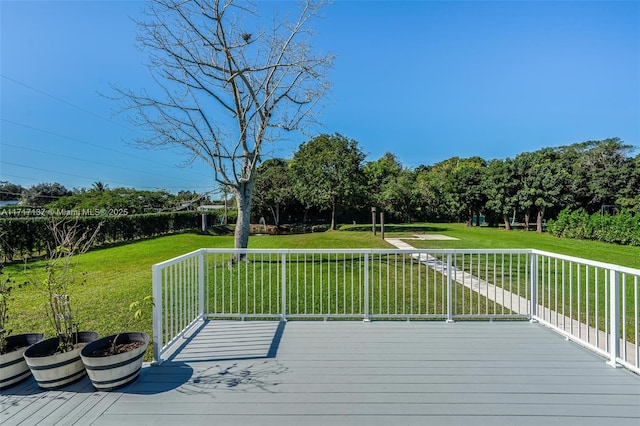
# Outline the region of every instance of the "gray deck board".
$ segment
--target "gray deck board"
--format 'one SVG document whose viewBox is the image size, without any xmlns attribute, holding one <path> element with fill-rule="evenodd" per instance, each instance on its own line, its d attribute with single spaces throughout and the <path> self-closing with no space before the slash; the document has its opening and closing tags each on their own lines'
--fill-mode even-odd
<svg viewBox="0 0 640 426">
<path fill-rule="evenodd" d="M 621 368 L 613 369 L 601 358 L 540 325 L 526 322 L 460 322 L 453 324 L 437 322 L 333 322 L 292 321 L 282 325 L 275 322 L 254 322 L 212 321 L 201 327 L 197 333 L 186 337 L 180 348 L 161 366 L 145 367 L 138 381 L 126 388 L 112 392 L 93 392 L 87 378 L 60 391 L 40 391 L 31 380 L 0 394 L 0 420 L 3 425 L 212 425 L 444 425 L 627 425 L 640 425 L 640 377 Z"/>
</svg>

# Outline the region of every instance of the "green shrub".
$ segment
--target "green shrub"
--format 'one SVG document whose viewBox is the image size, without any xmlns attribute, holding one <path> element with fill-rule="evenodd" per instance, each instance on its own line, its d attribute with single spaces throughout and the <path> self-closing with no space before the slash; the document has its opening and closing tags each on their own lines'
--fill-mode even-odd
<svg viewBox="0 0 640 426">
<path fill-rule="evenodd" d="M 554 220 L 549 221 L 547 229 L 550 234 L 559 237 L 579 239 L 588 239 L 617 244 L 640 246 L 640 215 L 633 215 L 631 211 L 623 208 L 617 215 L 594 213 L 590 217 L 584 209 L 579 209 L 572 212 L 568 209 L 564 209 L 559 213 L 558 217 Z"/>
<path fill-rule="evenodd" d="M 133 215 L 103 216 L 81 216 L 78 223 L 83 227 L 90 229 L 95 229 L 101 221 L 102 227 L 95 240 L 97 245 L 109 244 L 142 239 L 187 230 L 201 230 L 201 213 L 192 211 L 186 212 L 176 212 Z M 11 217 L 0 219 L 0 255 L 9 261 L 20 257 L 37 255 L 45 253 L 49 242 L 53 239 L 46 225 L 50 222 L 50 217 Z M 220 223 L 219 213 L 207 213 L 207 223 L 212 224 Z"/>
</svg>

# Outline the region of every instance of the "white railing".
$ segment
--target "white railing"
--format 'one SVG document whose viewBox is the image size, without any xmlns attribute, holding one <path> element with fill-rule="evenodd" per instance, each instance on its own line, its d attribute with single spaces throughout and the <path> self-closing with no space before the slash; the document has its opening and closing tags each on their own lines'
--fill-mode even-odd
<svg viewBox="0 0 640 426">
<path fill-rule="evenodd" d="M 527 319 L 540 322 L 606 357 L 612 365 L 620 364 L 639 373 L 638 354 L 638 290 L 640 270 L 532 250 L 257 250 L 202 249 L 153 266 L 154 318 L 153 324 L 154 358 L 158 363 L 175 342 L 181 341 L 192 327 L 205 318 L 302 319 L 309 318 L 332 319 L 439 319 L 451 322 L 457 319 Z"/>
<path fill-rule="evenodd" d="M 620 364 L 640 373 L 639 353 L 639 298 L 640 270 L 541 251 L 533 251 L 534 263 L 538 265 L 537 290 L 538 311 L 532 317 L 575 341 L 606 357 L 611 365 Z"/>
</svg>

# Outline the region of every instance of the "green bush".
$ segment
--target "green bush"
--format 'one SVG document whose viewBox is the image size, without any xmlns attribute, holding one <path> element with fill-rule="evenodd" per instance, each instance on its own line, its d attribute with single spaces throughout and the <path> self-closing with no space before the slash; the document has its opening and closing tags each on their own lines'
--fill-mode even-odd
<svg viewBox="0 0 640 426">
<path fill-rule="evenodd" d="M 549 233 L 558 237 L 596 240 L 616 244 L 640 246 L 640 215 L 633 215 L 628 209 L 623 209 L 616 215 L 594 213 L 590 217 L 584 209 L 580 209 L 573 211 L 566 209 L 561 211 L 556 220 L 549 221 L 548 228 Z"/>
<path fill-rule="evenodd" d="M 78 222 L 88 229 L 95 229 L 101 221 L 103 223 L 96 239 L 96 244 L 101 245 L 137 240 L 187 230 L 201 230 L 201 213 L 190 211 L 185 212 L 155 213 L 151 214 L 108 216 L 78 216 Z M 0 219 L 0 253 L 4 259 L 12 260 L 20 257 L 38 255 L 46 252 L 49 242 L 53 240 L 46 225 L 51 218 L 45 217 L 12 217 Z M 212 225 L 220 222 L 219 213 L 207 213 L 207 222 Z"/>
</svg>

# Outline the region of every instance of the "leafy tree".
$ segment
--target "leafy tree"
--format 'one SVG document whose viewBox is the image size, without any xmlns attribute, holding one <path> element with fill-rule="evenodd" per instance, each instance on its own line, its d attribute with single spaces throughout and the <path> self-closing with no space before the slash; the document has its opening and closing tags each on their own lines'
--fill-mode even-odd
<svg viewBox="0 0 640 426">
<path fill-rule="evenodd" d="M 398 183 L 398 178 L 402 172 L 403 168 L 396 156 L 394 154 L 387 152 L 380 159 L 366 163 L 363 168 L 364 177 L 366 178 L 367 192 L 369 199 L 367 204 L 371 204 L 380 207 L 384 211 L 396 216 L 400 209 L 395 203 L 396 194 L 402 191 L 397 187 Z"/>
<path fill-rule="evenodd" d="M 328 86 L 325 74 L 332 61 L 331 55 L 313 53 L 310 24 L 323 4 L 310 0 L 304 1 L 297 15 L 263 19 L 258 12 L 257 6 L 273 8 L 273 4 L 266 2 L 256 4 L 231 0 L 150 0 L 145 19 L 139 21 L 139 40 L 150 58 L 149 68 L 158 90 L 152 92 L 117 89 L 126 111 L 130 111 L 133 123 L 149 130 L 149 135 L 138 140 L 142 144 L 154 146 L 179 146 L 190 154 L 190 160 L 202 159 L 214 169 L 216 181 L 230 189 L 235 197 L 238 213 L 235 231 L 235 248 L 247 248 L 255 172 L 262 155 L 265 142 L 275 141 L 283 131 L 302 129 L 313 116 L 315 108 Z"/>
<path fill-rule="evenodd" d="M 543 232 L 542 223 L 547 209 L 554 208 L 559 211 L 568 204 L 571 197 L 570 190 L 570 181 L 569 166 L 562 161 L 561 151 L 557 149 L 546 148 L 530 153 L 523 153 L 518 155 L 515 160 L 516 175 L 522 184 L 516 196 L 519 206 L 525 210 L 525 228 L 528 228 L 531 210 L 536 211 L 536 232 Z"/>
<path fill-rule="evenodd" d="M 275 225 L 279 225 L 281 209 L 293 201 L 293 189 L 289 173 L 289 167 L 286 160 L 277 158 L 267 160 L 257 168 L 254 186 L 254 198 L 255 208 L 259 211 L 267 211 L 272 215 Z"/>
<path fill-rule="evenodd" d="M 29 188 L 23 191 L 20 202 L 21 204 L 29 206 L 40 207 L 59 199 L 60 198 L 71 194 L 72 193 L 59 183 L 40 183 Z"/>
<path fill-rule="evenodd" d="M 137 214 L 171 210 L 175 210 L 183 203 L 180 199 L 166 191 L 146 191 L 129 188 L 114 188 L 101 191 L 94 190 L 76 194 L 65 196 L 54 202 L 48 204 L 47 207 L 54 209 L 61 209 L 83 211 L 89 212 L 93 215 L 98 214 L 102 211 L 108 213 L 108 211 L 125 214 Z"/>
<path fill-rule="evenodd" d="M 486 167 L 486 161 L 479 157 L 474 157 L 466 159 L 460 159 L 447 178 L 447 189 L 450 194 L 453 203 L 452 206 L 456 215 L 464 217 L 467 226 L 471 226 L 474 213 L 480 216 L 480 211 L 485 203 L 482 188 L 484 170 Z"/>
<path fill-rule="evenodd" d="M 493 160 L 489 162 L 483 181 L 483 191 L 486 199 L 485 206 L 487 213 L 491 213 L 501 218 L 504 224 L 506 230 L 511 230 L 509 215 L 515 210 L 516 206 L 515 199 L 519 182 L 516 178 L 514 168 L 514 162 L 509 158 L 503 160 Z"/>
<path fill-rule="evenodd" d="M 0 201 L 8 201 L 19 200 L 24 189 L 21 185 L 14 184 L 10 182 L 6 181 L 0 181 Z"/>
<path fill-rule="evenodd" d="M 624 167 L 627 171 L 628 179 L 624 188 L 621 189 L 618 197 L 616 203 L 627 209 L 631 212 L 640 217 L 640 153 L 634 158 L 627 159 Z"/>
<path fill-rule="evenodd" d="M 428 167 L 426 166 L 420 166 L 414 170 L 415 182 L 414 184 L 416 188 L 418 201 L 417 202 L 417 209 L 422 220 L 446 221 L 449 217 L 449 213 L 446 208 L 445 173 L 440 171 L 438 165 Z"/>
<path fill-rule="evenodd" d="M 405 221 L 411 221 L 412 217 L 415 217 L 420 203 L 420 195 L 418 190 L 415 185 L 415 175 L 410 169 L 402 169 L 399 173 L 383 185 L 380 197 L 380 204 L 385 212 L 389 213 L 391 217 Z"/>
<path fill-rule="evenodd" d="M 619 138 L 612 138 L 599 141 L 589 141 L 560 148 L 563 162 L 570 165 L 571 175 L 571 193 L 575 198 L 575 205 L 583 208 L 592 213 L 600 210 L 601 206 L 616 204 L 618 198 L 631 177 L 631 171 L 629 167 L 628 155 L 633 147 L 622 143 Z"/>
<path fill-rule="evenodd" d="M 291 161 L 290 167 L 292 174 L 294 192 L 296 196 L 307 208 L 314 207 L 331 210 L 331 229 L 336 230 L 336 219 L 338 211 L 357 206 L 359 196 L 363 193 L 364 183 L 364 177 L 362 169 L 365 156 L 358 146 L 355 140 L 348 139 L 339 134 L 329 135 L 323 134 L 308 142 L 301 144 Z"/>
</svg>

